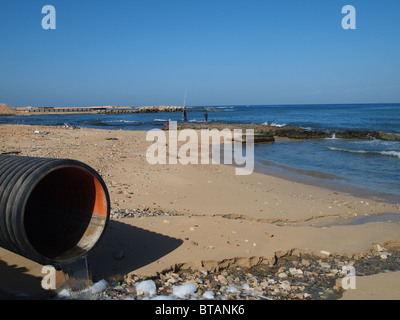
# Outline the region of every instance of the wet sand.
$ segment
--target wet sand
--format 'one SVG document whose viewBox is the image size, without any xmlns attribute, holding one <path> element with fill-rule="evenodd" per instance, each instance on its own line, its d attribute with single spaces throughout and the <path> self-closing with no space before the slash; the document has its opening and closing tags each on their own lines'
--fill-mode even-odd
<svg viewBox="0 0 400 320">
<path fill-rule="evenodd" d="M 354 257 L 363 255 L 374 249 L 376 244 L 395 246 L 400 245 L 400 225 L 398 221 L 373 222 L 351 225 L 352 219 L 382 214 L 400 215 L 400 206 L 374 200 L 353 196 L 336 191 L 257 173 L 246 176 L 236 176 L 233 166 L 217 165 L 185 165 L 179 164 L 150 165 L 146 159 L 146 150 L 153 143 L 146 141 L 146 131 L 121 131 L 35 126 L 1 125 L 0 130 L 0 153 L 12 153 L 20 155 L 76 159 L 88 164 L 98 171 L 105 181 L 110 193 L 112 209 L 136 209 L 162 210 L 170 215 L 145 218 L 112 219 L 99 245 L 89 254 L 89 262 L 92 273 L 109 278 L 126 274 L 150 275 L 166 270 L 185 268 L 216 270 L 233 265 L 252 266 L 297 249 L 318 255 L 323 251 Z M 0 248 L 0 287 L 23 292 L 40 293 L 41 266 L 6 250 Z M 391 274 L 393 290 L 386 285 L 382 288 L 382 294 L 387 297 L 396 294 L 399 272 Z M 376 299 L 381 293 L 377 286 L 374 292 Z M 116 255 L 122 252 L 122 258 L 116 259 Z"/>
</svg>

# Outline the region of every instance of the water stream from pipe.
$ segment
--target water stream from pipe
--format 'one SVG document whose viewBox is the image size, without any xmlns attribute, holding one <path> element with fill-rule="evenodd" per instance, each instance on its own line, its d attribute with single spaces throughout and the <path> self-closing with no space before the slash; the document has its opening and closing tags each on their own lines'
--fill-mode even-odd
<svg viewBox="0 0 400 320">
<path fill-rule="evenodd" d="M 87 259 L 87 255 L 85 254 L 80 257 L 72 261 L 65 262 L 61 264 L 61 268 L 63 272 L 66 281 L 67 289 L 70 294 L 70 298 L 74 300 L 90 300 L 92 296 L 91 288 L 92 282 L 90 279 Z"/>
</svg>

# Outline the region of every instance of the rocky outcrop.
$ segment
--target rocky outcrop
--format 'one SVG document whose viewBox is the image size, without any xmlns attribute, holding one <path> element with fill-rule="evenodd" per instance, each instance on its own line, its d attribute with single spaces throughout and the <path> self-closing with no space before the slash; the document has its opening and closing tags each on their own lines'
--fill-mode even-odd
<svg viewBox="0 0 400 320">
<path fill-rule="evenodd" d="M 336 139 L 337 138 L 346 139 L 367 140 L 377 139 L 382 140 L 399 140 L 400 142 L 400 136 L 396 134 L 392 133 L 388 133 L 380 131 L 365 131 L 349 130 L 345 130 L 347 131 L 339 132 L 335 132 Z"/>
<path fill-rule="evenodd" d="M 377 139 L 386 140 L 395 140 L 400 141 L 400 135 L 399 135 L 392 133 L 389 134 L 381 131 L 378 131 L 379 135 Z"/>
<path fill-rule="evenodd" d="M 374 139 L 378 138 L 378 134 L 377 132 L 367 131 L 347 130 L 346 131 L 340 132 L 335 132 L 335 134 L 336 138 L 345 139 L 368 140 Z"/>
<path fill-rule="evenodd" d="M 270 130 L 272 131 L 274 136 L 280 137 L 284 137 L 294 139 L 319 139 L 331 137 L 332 135 L 331 133 L 326 131 L 308 130 L 300 128 L 294 127 L 273 127 L 275 128 Z"/>
<path fill-rule="evenodd" d="M 182 106 L 143 106 L 145 107 L 141 107 L 137 108 L 138 112 L 143 113 L 148 113 L 167 112 L 183 112 L 185 108 Z"/>
<path fill-rule="evenodd" d="M 239 124 L 217 123 L 180 123 L 178 126 L 178 130 L 185 129 L 193 129 L 197 130 L 206 129 L 215 129 L 219 130 L 228 129 L 232 130 L 237 129 L 241 129 L 244 131 L 247 129 L 254 129 L 255 142 L 259 141 L 266 142 L 273 142 L 275 137 L 279 137 L 293 139 L 316 139 L 331 138 L 334 134 L 336 138 L 344 139 L 367 140 L 377 139 L 384 140 L 400 140 L 400 136 L 396 134 L 392 133 L 391 134 L 380 131 L 367 131 L 357 130 L 335 131 L 331 132 L 327 131 L 309 130 L 297 127 L 282 127 L 258 124 Z M 164 127 L 165 131 L 169 127 Z"/>
<path fill-rule="evenodd" d="M 6 104 L 2 103 L 0 103 L 0 116 L 7 116 L 14 115 L 16 114 L 15 110 L 10 107 Z"/>
</svg>

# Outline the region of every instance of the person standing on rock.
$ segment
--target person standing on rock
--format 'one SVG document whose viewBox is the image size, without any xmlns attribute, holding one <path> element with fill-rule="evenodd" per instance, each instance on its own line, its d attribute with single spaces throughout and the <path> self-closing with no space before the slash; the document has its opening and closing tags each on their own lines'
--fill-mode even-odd
<svg viewBox="0 0 400 320">
<path fill-rule="evenodd" d="M 185 108 L 183 112 L 184 119 L 184 123 L 187 123 L 187 113 Z"/>
<path fill-rule="evenodd" d="M 208 113 L 206 109 L 205 113 L 204 118 L 205 116 L 205 123 L 209 122 L 208 121 Z"/>
</svg>

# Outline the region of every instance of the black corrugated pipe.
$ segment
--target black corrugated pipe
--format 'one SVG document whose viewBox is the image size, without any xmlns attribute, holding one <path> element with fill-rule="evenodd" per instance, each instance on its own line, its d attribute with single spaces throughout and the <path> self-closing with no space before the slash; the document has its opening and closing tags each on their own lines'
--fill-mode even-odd
<svg viewBox="0 0 400 320">
<path fill-rule="evenodd" d="M 100 239 L 108 223 L 110 212 L 110 203 L 108 191 L 102 178 L 94 169 L 83 163 L 75 160 L 26 157 L 20 156 L 0 155 L 0 246 L 6 249 L 44 265 L 49 264 L 55 265 L 67 261 L 71 261 L 83 255 L 93 248 Z"/>
</svg>

